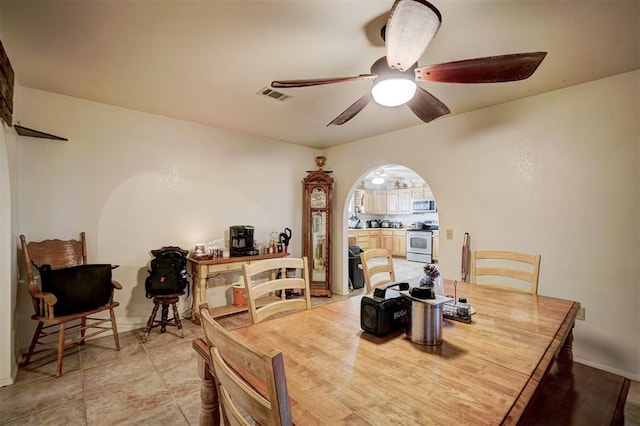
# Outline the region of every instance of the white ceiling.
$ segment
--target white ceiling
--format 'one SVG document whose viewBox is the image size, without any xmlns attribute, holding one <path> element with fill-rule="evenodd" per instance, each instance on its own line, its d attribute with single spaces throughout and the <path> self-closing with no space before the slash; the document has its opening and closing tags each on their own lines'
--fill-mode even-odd
<svg viewBox="0 0 640 426">
<path fill-rule="evenodd" d="M 369 80 L 297 89 L 280 89 L 293 98 L 281 103 L 255 94 L 274 80 L 352 76 L 368 72 L 372 62 L 386 54 L 378 31 L 394 1 L 390 0 L 296 0 L 122 1 L 0 0 L 0 37 L 15 71 L 19 85 L 174 118 L 234 130 L 320 149 L 412 126 L 424 125 L 407 107 L 387 108 L 372 103 L 352 120 L 341 126 L 325 126 L 371 87 Z M 469 85 L 441 83 L 420 83 L 457 114 L 634 70 L 640 69 L 640 1 L 636 0 L 432 0 L 444 17 L 441 29 L 418 64 L 423 65 L 492 55 L 547 50 L 547 56 L 531 79 L 517 82 Z M 38 123 L 22 123 L 26 127 L 38 128 Z"/>
</svg>

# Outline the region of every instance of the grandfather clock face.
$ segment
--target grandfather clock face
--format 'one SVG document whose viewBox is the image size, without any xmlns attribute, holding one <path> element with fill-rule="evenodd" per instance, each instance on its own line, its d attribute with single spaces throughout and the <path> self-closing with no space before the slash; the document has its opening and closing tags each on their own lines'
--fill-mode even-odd
<svg viewBox="0 0 640 426">
<path fill-rule="evenodd" d="M 327 195 L 325 191 L 322 187 L 314 187 L 311 193 L 311 201 L 310 199 L 311 208 L 327 208 Z"/>
</svg>

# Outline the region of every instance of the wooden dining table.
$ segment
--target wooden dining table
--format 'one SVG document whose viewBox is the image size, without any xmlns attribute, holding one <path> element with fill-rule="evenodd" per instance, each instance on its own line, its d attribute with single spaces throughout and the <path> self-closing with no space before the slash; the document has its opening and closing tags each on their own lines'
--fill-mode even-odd
<svg viewBox="0 0 640 426">
<path fill-rule="evenodd" d="M 278 349 L 283 352 L 293 421 L 296 425 L 345 424 L 466 424 L 483 425 L 516 424 L 532 403 L 543 379 L 557 358 L 570 362 L 562 363 L 570 368 L 572 331 L 579 303 L 568 300 L 488 288 L 468 283 L 458 283 L 455 289 L 451 280 L 444 280 L 447 294 L 465 297 L 475 310 L 470 324 L 444 319 L 442 329 L 442 345 L 426 346 L 411 342 L 402 329 L 381 338 L 365 332 L 360 328 L 360 306 L 362 295 L 248 326 L 233 331 L 261 350 Z M 194 339 L 193 346 L 199 355 L 199 373 L 203 379 L 201 424 L 219 424 L 218 402 L 207 345 L 203 339 Z"/>
</svg>

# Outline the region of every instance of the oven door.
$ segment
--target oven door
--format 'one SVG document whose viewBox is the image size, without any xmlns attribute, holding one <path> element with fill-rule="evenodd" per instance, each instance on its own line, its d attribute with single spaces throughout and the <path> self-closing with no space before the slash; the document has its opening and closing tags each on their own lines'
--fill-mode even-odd
<svg viewBox="0 0 640 426">
<path fill-rule="evenodd" d="M 428 263 L 432 263 L 432 233 L 428 231 L 407 231 L 406 240 L 407 238 L 406 258 L 410 261 L 415 261 Z"/>
</svg>

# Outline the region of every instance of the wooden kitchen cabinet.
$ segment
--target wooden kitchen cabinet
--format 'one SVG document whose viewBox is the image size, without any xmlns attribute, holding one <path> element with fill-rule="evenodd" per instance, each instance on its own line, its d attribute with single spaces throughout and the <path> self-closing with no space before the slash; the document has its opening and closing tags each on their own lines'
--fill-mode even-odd
<svg viewBox="0 0 640 426">
<path fill-rule="evenodd" d="M 399 213 L 402 214 L 411 214 L 412 212 L 411 197 L 412 199 L 412 189 L 402 189 L 398 191 Z"/>
<path fill-rule="evenodd" d="M 394 256 L 401 257 L 406 257 L 406 230 L 398 230 L 396 229 L 392 231 L 392 252 Z"/>
<path fill-rule="evenodd" d="M 363 230 L 358 230 L 356 233 L 356 243 L 362 250 L 366 250 L 369 249 L 369 231 Z"/>
<path fill-rule="evenodd" d="M 378 229 L 374 230 L 369 230 L 369 249 L 378 248 L 382 247 L 381 246 L 381 231 Z"/>
<path fill-rule="evenodd" d="M 382 229 L 378 231 L 370 231 L 370 236 L 371 232 L 379 234 L 380 247 L 390 250 L 393 256 L 398 257 L 406 257 L 406 231 L 403 229 Z M 371 235 L 369 240 L 371 241 Z"/>
<path fill-rule="evenodd" d="M 357 244 L 362 250 L 366 250 L 374 248 L 381 248 L 381 229 L 363 229 L 356 231 L 356 238 Z"/>
<path fill-rule="evenodd" d="M 371 190 L 372 204 L 372 209 L 366 213 L 368 214 L 387 214 L 387 190 Z"/>
<path fill-rule="evenodd" d="M 358 205 L 356 191 L 362 191 L 363 195 L 360 199 L 362 205 L 359 207 L 360 213 L 373 214 L 412 214 L 412 210 L 411 199 L 431 198 L 433 195 L 429 188 L 424 187 L 419 188 L 384 190 L 358 190 L 354 191 L 353 206 Z"/>
<path fill-rule="evenodd" d="M 372 191 L 368 190 L 364 190 L 364 209 L 365 209 L 363 213 L 370 214 L 373 212 L 374 208 L 373 196 Z"/>
<path fill-rule="evenodd" d="M 439 258 L 439 230 L 436 230 L 432 231 L 432 259 L 433 263 L 434 263 L 438 262 Z"/>
<path fill-rule="evenodd" d="M 421 187 L 417 188 L 412 188 L 410 189 L 411 193 L 411 199 L 419 199 L 424 198 L 426 197 L 425 193 L 427 188 Z"/>
<path fill-rule="evenodd" d="M 411 203 L 412 195 L 412 189 L 396 189 L 387 191 L 387 213 L 394 214 L 412 214 L 412 207 Z M 419 192 L 423 193 L 424 191 Z"/>
<path fill-rule="evenodd" d="M 393 253 L 394 249 L 393 240 L 393 230 L 382 230 L 380 231 L 381 235 L 381 247 L 389 250 Z"/>
<path fill-rule="evenodd" d="M 400 213 L 399 196 L 400 190 L 391 190 L 386 192 L 386 213 L 394 214 Z"/>
</svg>

